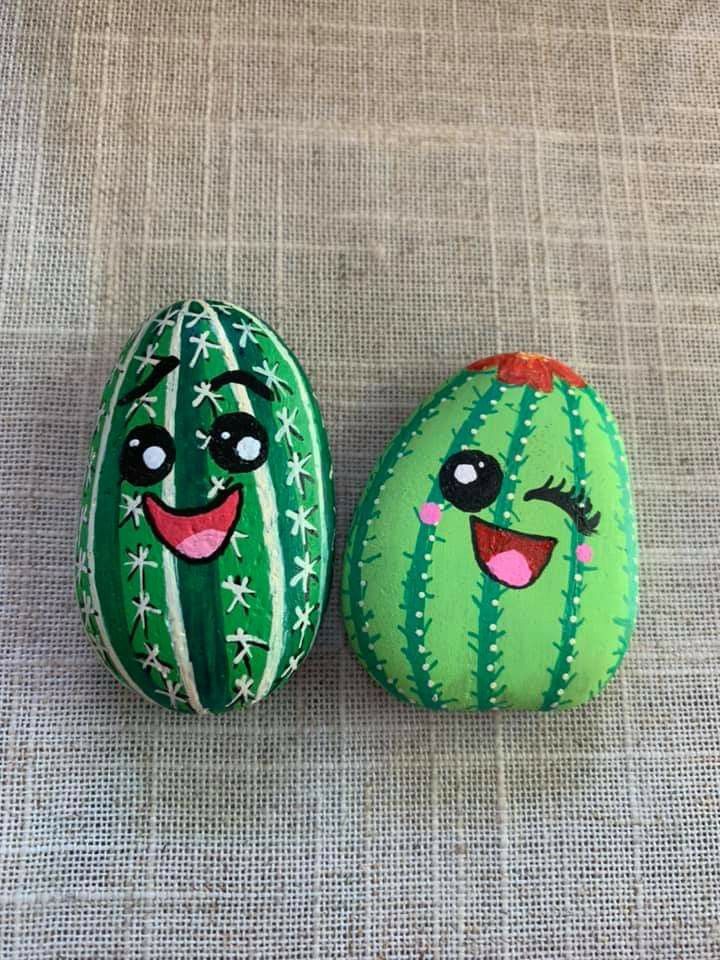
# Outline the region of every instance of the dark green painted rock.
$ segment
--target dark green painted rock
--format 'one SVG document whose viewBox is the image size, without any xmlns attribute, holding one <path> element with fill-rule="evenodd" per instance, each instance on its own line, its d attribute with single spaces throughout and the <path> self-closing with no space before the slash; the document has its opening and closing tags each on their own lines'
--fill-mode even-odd
<svg viewBox="0 0 720 960">
<path fill-rule="evenodd" d="M 220 712 L 262 700 L 292 675 L 311 648 L 327 596 L 334 532 L 332 472 L 326 437 L 316 400 L 300 364 L 273 329 L 242 309 L 219 301 L 190 300 L 173 304 L 150 317 L 128 343 L 106 387 L 90 453 L 77 546 L 77 592 L 86 631 L 99 657 L 120 681 L 152 701 L 181 712 Z"/>
<path fill-rule="evenodd" d="M 625 654 L 636 621 L 637 557 L 635 526 L 625 454 L 616 423 L 595 391 L 570 369 L 549 358 L 524 354 L 506 354 L 473 364 L 452 377 L 413 414 L 388 447 L 375 468 L 356 511 L 347 544 L 342 585 L 343 610 L 350 644 L 372 677 L 395 697 L 431 709 L 465 710 L 512 709 L 547 710 L 576 706 L 595 696 L 613 676 Z"/>
</svg>

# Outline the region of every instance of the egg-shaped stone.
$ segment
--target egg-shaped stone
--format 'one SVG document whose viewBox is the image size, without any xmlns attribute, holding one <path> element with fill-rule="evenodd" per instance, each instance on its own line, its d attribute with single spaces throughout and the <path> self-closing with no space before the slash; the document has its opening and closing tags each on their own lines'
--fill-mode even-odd
<svg viewBox="0 0 720 960">
<path fill-rule="evenodd" d="M 380 457 L 357 507 L 347 542 L 342 585 L 343 613 L 351 646 L 372 677 L 387 691 L 403 701 L 434 710 L 558 710 L 582 704 L 599 693 L 615 673 L 626 652 L 635 622 L 637 591 L 636 533 L 626 458 L 618 426 L 597 392 L 567 366 L 544 356 L 516 352 L 477 361 L 450 378 L 414 412 Z"/>
<path fill-rule="evenodd" d="M 316 399 L 301 365 L 277 333 L 248 311 L 218 300 L 192 299 L 172 304 L 149 317 L 127 343 L 103 393 L 84 486 L 77 549 L 77 595 L 86 632 L 100 659 L 121 682 L 153 702 L 183 713 L 219 713 L 260 701 L 291 677 L 312 646 L 327 596 L 334 536 L 334 503 L 331 465 L 326 435 Z"/>
</svg>

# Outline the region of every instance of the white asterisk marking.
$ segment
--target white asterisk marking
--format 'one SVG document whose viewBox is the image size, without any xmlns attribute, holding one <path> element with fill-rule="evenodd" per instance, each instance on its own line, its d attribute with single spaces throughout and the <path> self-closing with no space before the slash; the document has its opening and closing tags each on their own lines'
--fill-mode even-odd
<svg viewBox="0 0 720 960">
<path fill-rule="evenodd" d="M 91 451 L 88 465 L 85 472 L 83 484 L 83 490 L 86 491 L 90 484 L 94 473 L 94 465 L 96 458 L 97 452 L 94 447 Z"/>
<path fill-rule="evenodd" d="M 292 674 L 296 671 L 302 660 L 302 656 L 291 655 L 289 659 L 288 664 L 286 668 L 281 675 L 284 678 Z"/>
<path fill-rule="evenodd" d="M 272 390 L 277 389 L 279 393 L 283 388 L 289 389 L 289 384 L 284 380 L 278 376 L 277 371 L 280 364 L 276 362 L 270 367 L 267 360 L 263 360 L 261 366 L 252 366 L 252 371 L 265 379 L 266 386 Z"/>
<path fill-rule="evenodd" d="M 245 610 L 249 610 L 249 604 L 245 598 L 247 596 L 254 596 L 256 592 L 249 587 L 249 576 L 244 576 L 239 582 L 229 575 L 221 584 L 222 588 L 231 591 L 233 595 L 230 605 L 225 612 L 230 613 L 237 605 L 241 605 Z"/>
<path fill-rule="evenodd" d="M 194 353 L 189 365 L 190 368 L 194 368 L 199 357 L 202 356 L 203 360 L 209 360 L 209 350 L 213 349 L 218 350 L 222 349 L 220 344 L 209 341 L 210 331 L 204 331 L 198 336 L 189 336 L 189 342 L 197 345 Z"/>
<path fill-rule="evenodd" d="M 185 301 L 181 309 L 180 318 L 186 329 L 192 329 L 199 321 L 204 320 L 214 321 L 218 319 L 216 311 L 211 305 L 204 301 L 196 300 Z M 201 312 L 196 314 L 190 309 L 193 304 L 199 304 L 201 308 Z"/>
<path fill-rule="evenodd" d="M 300 535 L 304 548 L 306 543 L 306 538 L 308 533 L 317 533 L 317 528 L 308 519 L 316 508 L 316 504 L 307 508 L 299 506 L 297 512 L 290 509 L 286 510 L 285 516 L 292 520 L 291 535 L 295 536 Z"/>
<path fill-rule="evenodd" d="M 252 648 L 256 648 L 265 650 L 269 650 L 269 643 L 247 633 L 240 628 L 234 633 L 226 637 L 226 642 L 236 644 L 238 648 L 233 659 L 233 665 L 236 666 L 242 662 L 247 662 L 249 668 L 249 664 Z"/>
<path fill-rule="evenodd" d="M 191 329 L 201 320 L 213 320 L 218 318 L 215 309 L 205 302 L 196 300 L 188 300 L 173 309 L 168 310 L 164 317 L 156 320 L 156 328 L 159 334 L 167 328 L 173 327 L 178 319 L 187 329 Z M 193 305 L 200 305 L 200 313 L 194 313 L 192 309 Z"/>
<path fill-rule="evenodd" d="M 173 708 L 176 708 L 178 703 L 187 703 L 187 699 L 181 696 L 182 685 L 180 681 L 173 683 L 167 678 L 165 678 L 166 688 L 163 690 L 157 688 L 156 692 L 164 696 L 168 696 L 170 704 Z"/>
<path fill-rule="evenodd" d="M 146 654 L 141 664 L 142 669 L 156 669 L 165 680 L 170 671 L 170 667 L 162 662 L 158 659 L 159 653 L 159 648 L 158 644 L 152 644 L 144 643 L 144 647 Z"/>
<path fill-rule="evenodd" d="M 302 458 L 297 451 L 293 451 L 290 460 L 287 461 L 288 473 L 286 480 L 286 485 L 289 486 L 295 484 L 300 494 L 304 496 L 304 479 L 311 479 L 311 473 L 305 467 L 311 457 L 311 453 Z"/>
<path fill-rule="evenodd" d="M 218 477 L 211 474 L 211 487 L 208 496 L 209 501 L 220 492 L 224 491 L 226 489 L 226 485 L 229 478 L 225 477 Z"/>
<path fill-rule="evenodd" d="M 191 403 L 194 408 L 198 407 L 204 400 L 208 400 L 216 411 L 220 411 L 220 402 L 221 398 L 220 394 L 213 392 L 209 381 L 203 381 L 198 385 L 194 385 L 193 389 L 197 396 Z"/>
<path fill-rule="evenodd" d="M 275 440 L 279 442 L 286 438 L 289 447 L 292 447 L 294 437 L 302 439 L 302 436 L 295 423 L 298 412 L 297 407 L 290 412 L 287 407 L 282 407 L 277 415 L 280 425 L 275 434 Z"/>
<path fill-rule="evenodd" d="M 195 436 L 200 442 L 198 445 L 200 450 L 206 450 L 211 440 L 211 436 L 198 428 L 195 432 Z"/>
<path fill-rule="evenodd" d="M 255 334 L 266 336 L 265 332 L 256 326 L 250 321 L 244 319 L 239 322 L 232 323 L 232 327 L 240 331 L 239 346 L 241 350 L 246 348 L 248 341 L 258 344 Z"/>
<path fill-rule="evenodd" d="M 132 603 L 136 610 L 131 631 L 131 637 L 139 622 L 141 624 L 144 632 L 147 633 L 147 618 L 148 614 L 160 615 L 161 611 L 152 605 L 150 595 L 146 592 L 141 592 L 138 597 L 132 599 Z"/>
<path fill-rule="evenodd" d="M 178 307 L 174 310 L 168 309 L 162 318 L 156 319 L 155 324 L 157 335 L 161 336 L 165 329 L 174 327 L 179 311 Z"/>
<path fill-rule="evenodd" d="M 252 692 L 252 687 L 254 683 L 253 679 L 248 676 L 243 676 L 235 680 L 234 688 L 238 691 L 237 693 L 228 706 L 232 706 L 241 698 L 246 705 L 253 697 Z"/>
<path fill-rule="evenodd" d="M 318 580 L 317 575 L 315 571 L 315 567 L 319 558 L 311 559 L 309 552 L 306 551 L 302 557 L 295 557 L 293 561 L 295 565 L 299 568 L 299 572 L 294 575 L 290 580 L 290 586 L 294 586 L 300 583 L 304 594 L 308 592 L 310 579 Z"/>
<path fill-rule="evenodd" d="M 121 526 L 131 517 L 133 525 L 137 530 L 143 513 L 142 508 L 142 499 L 140 494 L 134 497 L 127 494 L 121 494 L 123 502 L 119 508 L 125 511 L 119 525 Z"/>
<path fill-rule="evenodd" d="M 126 421 L 130 419 L 137 410 L 141 408 L 146 412 L 148 416 L 153 420 L 156 416 L 156 412 L 153 405 L 157 402 L 157 396 L 150 396 L 146 393 L 133 401 L 127 414 L 126 415 Z"/>
<path fill-rule="evenodd" d="M 307 602 L 304 607 L 296 606 L 294 611 L 296 619 L 292 626 L 292 630 L 300 630 L 300 636 L 299 647 L 301 648 L 303 644 L 306 631 L 312 628 L 311 617 L 317 605 Z"/>
<path fill-rule="evenodd" d="M 88 575 L 91 573 L 91 569 L 88 560 L 87 550 L 79 550 L 76 560 L 76 573 L 78 576 L 83 574 Z"/>
<path fill-rule="evenodd" d="M 235 554 L 238 559 L 242 559 L 241 553 L 237 541 L 243 539 L 247 539 L 248 535 L 243 533 L 239 531 L 235 531 L 231 536 L 231 545 L 233 550 Z"/>
<path fill-rule="evenodd" d="M 148 559 L 151 550 L 149 546 L 138 545 L 137 549 L 137 553 L 133 553 L 130 549 L 126 549 L 126 553 L 129 559 L 123 564 L 131 568 L 128 576 L 128 580 L 132 579 L 135 573 L 139 573 L 140 592 L 144 590 L 144 567 L 155 568 L 159 567 L 156 561 Z"/>
<path fill-rule="evenodd" d="M 137 372 L 138 376 L 147 366 L 154 367 L 161 361 L 155 355 L 157 344 L 151 344 L 146 347 L 144 354 L 137 354 L 133 357 L 139 361 Z"/>
<path fill-rule="evenodd" d="M 94 608 L 89 594 L 83 590 L 81 608 L 81 613 L 83 620 L 83 624 L 86 631 L 91 632 L 92 628 L 92 618 L 98 615 Z"/>
</svg>

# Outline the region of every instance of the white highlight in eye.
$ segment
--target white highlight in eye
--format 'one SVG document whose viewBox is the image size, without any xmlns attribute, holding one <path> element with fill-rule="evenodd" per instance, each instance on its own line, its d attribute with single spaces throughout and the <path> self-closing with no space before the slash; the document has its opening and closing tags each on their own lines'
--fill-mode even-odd
<svg viewBox="0 0 720 960">
<path fill-rule="evenodd" d="M 242 459 L 248 461 L 253 461 L 259 456 L 261 449 L 261 443 L 257 438 L 250 436 L 244 436 L 237 443 L 235 449 L 236 454 Z"/>
<path fill-rule="evenodd" d="M 140 444 L 140 440 L 137 437 L 133 438 L 129 441 L 129 447 L 135 448 L 139 446 Z"/>
<path fill-rule="evenodd" d="M 457 481 L 462 484 L 468 484 L 477 480 L 478 476 L 476 468 L 473 465 L 465 463 L 467 464 L 459 464 L 454 471 L 454 476 Z"/>
<path fill-rule="evenodd" d="M 230 432 L 226 431 L 222 431 L 220 435 L 221 439 L 225 440 L 229 439 L 231 435 Z"/>
<path fill-rule="evenodd" d="M 147 448 L 143 451 L 142 456 L 143 461 L 148 469 L 153 470 L 157 469 L 163 465 L 166 459 L 166 452 L 160 447 L 155 445 Z"/>
</svg>

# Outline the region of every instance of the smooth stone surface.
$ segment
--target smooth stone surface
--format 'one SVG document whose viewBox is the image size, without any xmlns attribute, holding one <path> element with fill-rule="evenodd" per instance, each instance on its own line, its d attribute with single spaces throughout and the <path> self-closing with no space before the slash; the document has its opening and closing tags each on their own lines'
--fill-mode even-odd
<svg viewBox="0 0 720 960">
<path fill-rule="evenodd" d="M 627 649 L 635 622 L 637 595 L 637 554 L 635 526 L 624 446 L 615 421 L 596 392 L 569 368 L 550 358 L 527 354 L 506 354 L 480 361 L 454 375 L 420 406 L 391 442 L 373 472 L 354 515 L 345 556 L 342 593 L 343 613 L 351 646 L 372 677 L 391 694 L 410 703 L 436 710 L 555 710 L 578 705 L 596 696 L 614 675 Z"/>
<path fill-rule="evenodd" d="M 126 345 L 104 391 L 84 487 L 77 545 L 77 593 L 85 629 L 98 656 L 119 680 L 151 701 L 181 712 L 218 713 L 261 700 L 291 677 L 311 648 L 327 597 L 334 533 L 334 503 L 331 464 L 325 432 L 315 397 L 297 359 L 269 326 L 242 309 L 218 300 L 177 302 L 149 317 Z"/>
</svg>

